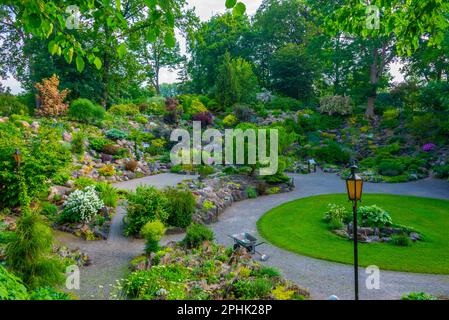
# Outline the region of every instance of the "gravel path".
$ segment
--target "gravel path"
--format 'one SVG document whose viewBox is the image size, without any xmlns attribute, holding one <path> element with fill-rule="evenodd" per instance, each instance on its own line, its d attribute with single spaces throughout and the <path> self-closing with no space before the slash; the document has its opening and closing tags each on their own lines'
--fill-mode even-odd
<svg viewBox="0 0 449 320">
<path fill-rule="evenodd" d="M 271 209 L 289 201 L 310 196 L 345 192 L 344 181 L 332 174 L 317 173 L 309 175 L 292 175 L 296 184 L 296 188 L 293 192 L 254 199 L 234 204 L 220 216 L 220 221 L 212 226 L 220 243 L 231 246 L 232 240 L 225 235 L 240 232 L 249 232 L 262 239 L 257 230 L 256 223 L 262 215 Z M 331 295 L 336 295 L 341 299 L 353 299 L 353 267 L 347 265 L 311 258 L 292 253 L 271 245 L 262 245 L 259 250 L 269 255 L 270 259 L 265 264 L 275 267 L 281 270 L 285 277 L 302 286 L 309 288 L 315 299 L 325 299 Z M 427 275 L 387 271 L 381 271 L 380 278 L 380 290 L 366 290 L 365 285 L 366 274 L 364 269 L 360 268 L 360 299 L 399 299 L 403 293 L 414 291 L 423 291 L 438 295 L 449 295 L 449 275 Z M 365 184 L 364 193 L 383 193 L 403 195 L 411 195 L 435 198 L 449 199 L 449 183 L 442 180 L 427 179 L 414 182 L 399 184 Z"/>
<path fill-rule="evenodd" d="M 80 283 L 80 290 L 72 291 L 82 299 L 108 299 L 111 286 L 115 284 L 115 279 L 121 279 L 126 274 L 129 262 L 135 257 L 143 252 L 144 246 L 144 241 L 137 239 L 127 238 L 123 236 L 123 218 L 127 211 L 122 207 L 118 207 L 116 213 L 113 218 L 110 231 L 109 236 L 107 241 L 86 241 L 67 233 L 63 233 L 59 232 L 57 237 L 59 241 L 74 248 L 78 247 L 90 257 L 93 264 L 87 267 L 81 268 Z M 118 188 L 132 191 L 138 186 L 143 184 L 152 185 L 158 188 L 162 188 L 166 186 L 174 186 L 178 183 L 186 179 L 194 178 L 194 176 L 187 176 L 171 174 L 167 173 L 119 183 L 114 186 Z"/>
<path fill-rule="evenodd" d="M 75 293 L 83 299 L 100 299 L 107 298 L 109 286 L 113 280 L 122 278 L 126 271 L 129 261 L 143 251 L 144 246 L 143 241 L 128 239 L 122 236 L 122 221 L 125 211 L 120 207 L 114 217 L 108 241 L 87 242 L 70 235 L 64 234 L 59 237 L 61 241 L 72 246 L 77 246 L 92 258 L 94 264 L 81 270 L 81 290 Z M 211 226 L 215 233 L 218 242 L 228 246 L 232 244 L 232 240 L 228 238 L 227 234 L 246 231 L 259 237 L 256 226 L 258 219 L 269 210 L 286 202 L 305 197 L 324 194 L 339 193 L 345 190 L 344 182 L 338 177 L 332 174 L 317 173 L 310 175 L 292 175 L 297 186 L 293 192 L 244 201 L 235 203 L 221 215 L 219 221 Z M 276 267 L 281 270 L 285 277 L 310 290 L 315 299 L 325 299 L 331 295 L 336 295 L 341 299 L 353 299 L 353 268 L 347 265 L 301 256 L 267 244 L 259 248 L 271 258 L 265 264 Z M 381 286 L 379 290 L 365 290 L 365 270 L 361 268 L 360 273 L 360 299 L 398 299 L 403 293 L 413 291 L 423 291 L 438 295 L 449 295 L 449 275 L 427 275 L 386 271 L 381 271 Z M 449 199 L 449 182 L 438 180 L 429 179 L 401 184 L 365 184 L 364 193 L 383 193 Z M 195 177 L 164 174 L 116 184 L 116 187 L 133 191 L 139 184 L 147 184 L 162 187 L 169 185 L 174 185 L 183 180 Z M 163 243 L 173 240 L 181 240 L 182 234 L 163 238 Z M 101 284 L 105 289 L 98 289 Z"/>
</svg>

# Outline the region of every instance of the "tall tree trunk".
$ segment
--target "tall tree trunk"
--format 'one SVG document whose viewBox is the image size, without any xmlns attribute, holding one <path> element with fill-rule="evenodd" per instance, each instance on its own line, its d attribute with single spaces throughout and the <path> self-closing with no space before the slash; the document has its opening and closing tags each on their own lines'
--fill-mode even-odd
<svg viewBox="0 0 449 320">
<path fill-rule="evenodd" d="M 111 62 L 110 59 L 110 53 L 111 47 L 109 41 L 109 27 L 106 22 L 104 26 L 105 40 L 105 46 L 103 54 L 102 78 L 102 86 L 103 84 L 102 93 L 102 104 L 105 109 L 110 108 L 110 95 L 109 91 L 110 73 Z"/>
<path fill-rule="evenodd" d="M 371 65 L 370 66 L 370 85 L 371 87 L 369 92 L 367 106 L 365 114 L 366 117 L 370 119 L 374 117 L 375 104 L 377 97 L 377 86 L 379 81 L 378 66 L 378 56 L 379 54 L 378 49 L 375 45 L 373 52 L 373 60 Z"/>
</svg>

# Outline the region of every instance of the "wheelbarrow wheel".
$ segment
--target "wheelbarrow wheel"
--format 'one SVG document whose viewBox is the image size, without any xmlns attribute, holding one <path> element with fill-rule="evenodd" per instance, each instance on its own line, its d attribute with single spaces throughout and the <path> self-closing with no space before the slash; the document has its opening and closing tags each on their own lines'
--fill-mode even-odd
<svg viewBox="0 0 449 320">
<path fill-rule="evenodd" d="M 240 245 L 237 243 L 236 242 L 233 246 L 234 251 L 240 248 Z"/>
</svg>

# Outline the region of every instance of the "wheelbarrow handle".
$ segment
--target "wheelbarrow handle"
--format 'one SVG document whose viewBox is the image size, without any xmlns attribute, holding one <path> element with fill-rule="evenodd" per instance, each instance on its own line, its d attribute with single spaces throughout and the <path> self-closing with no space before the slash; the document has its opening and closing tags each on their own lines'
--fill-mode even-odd
<svg viewBox="0 0 449 320">
<path fill-rule="evenodd" d="M 266 244 L 266 242 L 262 242 L 257 244 L 256 243 L 255 247 L 259 246 L 263 244 Z"/>
</svg>

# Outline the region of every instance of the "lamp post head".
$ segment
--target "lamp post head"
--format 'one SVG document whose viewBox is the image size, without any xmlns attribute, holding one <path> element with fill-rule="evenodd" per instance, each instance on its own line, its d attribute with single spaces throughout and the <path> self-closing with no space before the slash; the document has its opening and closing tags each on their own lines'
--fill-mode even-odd
<svg viewBox="0 0 449 320">
<path fill-rule="evenodd" d="M 348 197 L 350 201 L 360 201 L 362 197 L 363 184 L 363 180 L 360 176 L 355 173 L 358 169 L 358 167 L 354 164 L 350 167 L 351 171 L 351 172 L 350 176 L 346 179 L 346 185 L 347 189 Z"/>
</svg>

